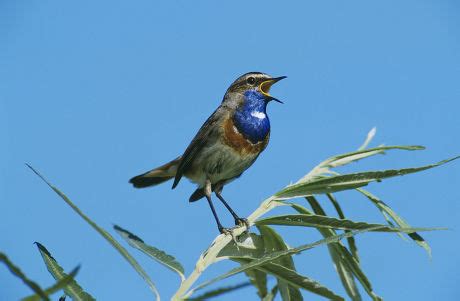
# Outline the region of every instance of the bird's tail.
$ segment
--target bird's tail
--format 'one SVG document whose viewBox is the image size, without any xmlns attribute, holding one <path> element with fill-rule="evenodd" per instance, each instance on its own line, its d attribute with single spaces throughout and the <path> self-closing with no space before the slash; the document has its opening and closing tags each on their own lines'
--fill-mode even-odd
<svg viewBox="0 0 460 301">
<path fill-rule="evenodd" d="M 160 184 L 171 179 L 175 177 L 179 163 L 180 163 L 181 157 L 178 157 L 172 161 L 145 173 L 134 177 L 128 181 L 133 184 L 134 187 L 139 188 L 143 188 Z"/>
</svg>

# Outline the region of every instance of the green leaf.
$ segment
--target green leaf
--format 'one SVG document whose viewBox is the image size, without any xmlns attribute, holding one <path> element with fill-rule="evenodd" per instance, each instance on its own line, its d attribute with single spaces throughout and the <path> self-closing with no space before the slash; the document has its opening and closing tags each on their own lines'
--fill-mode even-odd
<svg viewBox="0 0 460 301">
<path fill-rule="evenodd" d="M 280 215 L 266 218 L 256 221 L 256 225 L 274 225 L 295 226 L 299 226 L 331 229 L 354 230 L 376 229 L 370 231 L 381 232 L 397 232 L 412 233 L 418 231 L 424 231 L 443 230 L 443 228 L 399 228 L 391 227 L 381 224 L 373 224 L 362 222 L 356 222 L 345 219 L 343 220 L 331 217 L 319 215 L 293 214 L 286 215 Z"/>
<path fill-rule="evenodd" d="M 256 269 L 252 269 L 254 270 L 246 270 L 245 273 L 249 279 L 251 284 L 256 287 L 258 296 L 262 299 L 267 297 L 268 293 L 267 288 L 267 274 L 263 272 Z"/>
<path fill-rule="evenodd" d="M 236 285 L 225 287 L 218 288 L 207 292 L 199 296 L 191 298 L 185 299 L 191 301 L 196 301 L 207 300 L 213 297 L 219 296 L 226 293 L 232 292 L 239 289 L 244 288 L 251 285 L 251 283 L 249 282 L 245 282 Z"/>
<path fill-rule="evenodd" d="M 361 284 L 365 290 L 368 295 L 374 300 L 382 300 L 382 298 L 375 294 L 371 284 L 364 272 L 362 270 L 359 263 L 343 245 L 344 244 L 335 244 L 334 246 L 336 249 L 337 253 L 340 257 L 343 265 L 344 270 L 352 273 Z M 308 196 L 306 199 L 312 207 L 317 213 L 324 214 L 324 210 L 317 210 L 321 207 L 316 198 L 312 196 Z M 358 295 L 358 298 L 361 299 L 361 296 Z"/>
<path fill-rule="evenodd" d="M 226 273 L 205 282 L 191 291 L 199 290 L 211 284 L 234 275 L 242 272 L 249 269 L 258 268 L 263 265 L 276 260 L 284 256 L 296 254 L 304 251 L 324 244 L 328 244 L 332 243 L 337 242 L 344 238 L 377 229 L 367 229 L 369 230 L 358 231 L 354 231 L 349 233 L 345 233 L 326 238 L 312 243 L 300 246 L 296 248 L 292 248 L 284 251 L 278 251 L 267 254 L 260 258 L 251 261 L 245 264 L 233 269 Z"/>
<path fill-rule="evenodd" d="M 327 164 L 326 165 L 331 168 L 345 165 L 376 154 L 383 154 L 385 150 L 395 150 L 395 149 L 412 151 L 419 150 L 424 150 L 426 147 L 416 145 L 410 146 L 405 146 L 396 145 L 392 146 L 381 146 L 373 148 L 364 149 L 339 155 L 326 160 Z"/>
<path fill-rule="evenodd" d="M 147 274 L 137 262 L 129 253 L 125 248 L 118 243 L 109 233 L 99 226 L 94 222 L 86 215 L 63 193 L 49 182 L 37 171 L 32 167 L 30 165 L 26 164 L 37 176 L 41 179 L 57 194 L 82 218 L 95 230 L 115 248 L 128 262 L 136 271 L 146 282 L 151 290 L 154 294 L 157 300 L 160 300 L 160 296 L 156 287 L 153 282 Z"/>
<path fill-rule="evenodd" d="M 361 295 L 359 291 L 352 271 L 347 268 L 346 264 L 343 263 L 343 260 L 340 254 L 344 252 L 349 252 L 342 244 L 338 244 L 331 246 L 330 251 L 332 260 L 336 263 L 335 267 L 344 288 L 351 299 L 355 301 L 361 301 L 362 299 Z"/>
<path fill-rule="evenodd" d="M 217 258 L 221 259 L 224 258 L 232 258 L 236 257 L 240 258 L 242 257 L 251 259 L 258 258 L 263 256 L 265 251 L 264 241 L 262 237 L 254 233 L 250 233 L 246 234 L 243 234 L 238 237 L 238 244 L 234 241 L 229 242 L 222 250 L 218 253 Z"/>
<path fill-rule="evenodd" d="M 263 301 L 273 301 L 275 298 L 278 291 L 278 285 L 275 285 L 270 292 L 271 293 L 269 293 L 263 298 L 260 299 Z"/>
<path fill-rule="evenodd" d="M 258 235 L 254 233 L 247 233 L 238 237 L 239 241 L 237 245 L 236 241 L 232 241 L 225 246 L 216 257 L 221 258 L 230 259 L 241 264 L 244 262 L 236 258 L 245 258 L 252 259 L 262 257 L 265 251 L 263 239 Z M 256 269 L 249 270 L 246 270 L 245 273 L 253 285 L 257 288 L 258 294 L 261 299 L 267 296 L 267 274 Z"/>
<path fill-rule="evenodd" d="M 374 293 L 372 286 L 366 275 L 364 273 L 360 267 L 359 264 L 351 254 L 346 249 L 341 252 L 341 253 L 344 258 L 343 262 L 344 262 L 346 268 L 352 271 L 355 276 L 360 282 L 363 286 L 363 287 L 369 295 L 373 300 L 383 300 L 383 299 Z"/>
<path fill-rule="evenodd" d="M 413 151 L 414 150 L 421 150 L 425 148 L 422 146 L 399 146 L 381 146 L 373 148 L 368 149 L 364 149 L 360 148 L 358 151 L 342 154 L 329 158 L 322 162 L 314 168 L 306 175 L 297 182 L 296 184 L 304 182 L 308 182 L 330 172 L 330 168 L 341 166 L 372 156 L 379 154 L 384 154 L 385 150 L 391 150 L 396 149 Z M 365 146 L 366 142 L 362 145 Z"/>
<path fill-rule="evenodd" d="M 382 213 L 390 225 L 392 224 L 388 217 L 389 215 L 399 227 L 406 228 L 412 227 L 402 218 L 397 214 L 384 202 L 374 195 L 367 191 L 363 189 L 356 189 L 361 193 L 369 199 Z M 424 240 L 422 236 L 415 232 L 411 232 L 413 233 L 408 233 L 408 236 L 416 242 L 420 246 L 425 249 L 431 259 L 431 249 L 428 243 Z"/>
<path fill-rule="evenodd" d="M 59 281 L 68 276 L 46 248 L 40 243 L 36 242 L 36 244 L 46 266 L 51 275 L 58 281 Z M 65 293 L 69 296 L 75 301 L 80 301 L 97 300 L 82 289 L 80 285 L 76 281 L 73 277 L 68 284 L 63 288 Z"/>
<path fill-rule="evenodd" d="M 124 229 L 119 226 L 115 225 L 114 228 L 119 234 L 121 237 L 127 241 L 129 245 L 141 251 L 145 254 L 171 270 L 177 273 L 180 277 L 182 282 L 185 279 L 184 274 L 184 269 L 182 265 L 172 256 L 167 254 L 163 251 L 156 248 L 152 246 L 145 244 L 143 240 L 134 234 L 125 229 Z"/>
<path fill-rule="evenodd" d="M 348 251 L 345 247 L 341 242 L 338 242 L 327 245 L 330 255 L 343 286 L 350 298 L 354 301 L 361 301 L 362 299 L 355 280 L 352 270 L 348 268 L 348 265 L 344 261 L 346 257 L 341 254 Z M 327 215 L 323 209 L 314 197 L 307 197 L 307 200 L 310 204 L 316 214 L 323 215 Z M 316 228 L 321 234 L 324 238 L 331 237 L 337 235 L 333 229 L 328 229 Z M 314 214 L 304 207 L 297 204 L 290 204 L 294 209 L 300 213 L 305 214 L 313 215 Z M 359 266 L 356 268 L 360 268 Z"/>
<path fill-rule="evenodd" d="M 373 171 L 363 172 L 341 175 L 336 175 L 328 177 L 315 178 L 310 181 L 302 182 L 289 186 L 274 195 L 275 197 L 280 200 L 306 196 L 310 195 L 328 193 L 345 190 L 359 188 L 368 184 L 374 181 L 381 181 L 382 179 L 414 173 L 418 172 L 439 166 L 460 158 L 459 156 L 453 158 L 441 161 L 437 163 L 420 167 L 388 170 L 380 171 Z"/>
<path fill-rule="evenodd" d="M 80 266 L 75 267 L 70 273 L 58 281 L 50 287 L 45 290 L 46 295 L 50 295 L 61 290 L 74 279 L 78 272 L 80 268 Z M 36 294 L 29 296 L 22 299 L 22 301 L 41 301 L 42 297 L 37 294 Z"/>
<path fill-rule="evenodd" d="M 285 243 L 281 236 L 273 229 L 271 227 L 260 225 L 258 228 L 264 242 L 265 253 L 270 253 L 274 251 L 280 251 L 289 250 Z M 292 287 L 289 283 L 284 280 L 277 277 L 278 284 L 278 288 L 282 297 L 283 301 L 296 300 L 304 300 L 300 292 L 299 288 Z M 294 271 L 296 270 L 292 256 L 285 256 L 272 263 L 277 263 L 289 269 Z"/>
<path fill-rule="evenodd" d="M 374 137 L 376 133 L 377 130 L 376 127 L 373 127 L 368 133 L 366 138 L 362 145 L 357 149 L 360 150 L 366 149 L 369 144 Z"/>
<path fill-rule="evenodd" d="M 344 300 L 342 297 L 336 294 L 318 282 L 307 277 L 299 274 L 296 271 L 275 263 L 269 263 L 257 268 L 273 275 L 291 287 L 299 289 L 303 289 L 318 295 L 322 296 L 331 300 Z M 303 300 L 303 299 L 299 291 L 299 295 L 289 295 L 289 300 L 297 301 L 298 300 Z M 281 297 L 285 300 L 284 296 Z M 279 287 L 280 280 L 278 284 Z M 300 297 L 301 299 L 296 299 Z"/>
<path fill-rule="evenodd" d="M 49 300 L 48 296 L 39 285 L 35 282 L 31 280 L 22 272 L 20 268 L 15 265 L 4 253 L 0 252 L 0 262 L 3 262 L 7 267 L 13 275 L 14 275 L 23 281 L 27 286 L 44 300 Z"/>
<path fill-rule="evenodd" d="M 337 213 L 340 219 L 346 219 L 342 209 L 340 205 L 336 199 L 333 194 L 327 194 L 328 199 L 330 200 L 336 210 Z M 349 247 L 350 250 L 354 258 L 359 262 L 359 257 L 357 248 L 356 243 L 354 237 L 348 237 L 347 240 Z M 350 230 L 346 230 L 344 231 L 348 231 Z"/>
</svg>

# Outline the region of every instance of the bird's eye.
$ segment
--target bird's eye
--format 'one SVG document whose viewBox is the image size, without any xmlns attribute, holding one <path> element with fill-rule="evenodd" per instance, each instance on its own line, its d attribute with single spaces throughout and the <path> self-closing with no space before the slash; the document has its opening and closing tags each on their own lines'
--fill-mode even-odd
<svg viewBox="0 0 460 301">
<path fill-rule="evenodd" d="M 255 83 L 255 78 L 254 77 L 250 77 L 247 79 L 247 83 L 250 85 L 254 85 Z"/>
</svg>

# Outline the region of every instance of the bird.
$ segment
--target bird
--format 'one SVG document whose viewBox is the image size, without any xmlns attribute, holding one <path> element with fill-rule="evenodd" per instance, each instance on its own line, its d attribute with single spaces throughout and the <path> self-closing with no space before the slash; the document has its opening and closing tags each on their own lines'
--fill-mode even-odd
<svg viewBox="0 0 460 301">
<path fill-rule="evenodd" d="M 269 94 L 271 86 L 287 76 L 274 77 L 261 72 L 249 72 L 237 78 L 228 88 L 221 103 L 218 107 L 203 124 L 182 155 L 167 163 L 130 179 L 129 182 L 136 188 L 143 188 L 160 184 L 169 180 L 173 179 L 172 190 L 176 187 L 184 176 L 198 185 L 196 189 L 189 198 L 189 202 L 195 202 L 205 197 L 207 200 L 218 227 L 219 232 L 225 234 L 231 233 L 232 229 L 223 227 L 218 217 L 211 198 L 213 192 L 232 215 L 237 226 L 249 228 L 248 219 L 240 218 L 228 204 L 222 196 L 223 187 L 242 175 L 244 171 L 252 165 L 267 146 L 270 136 L 270 122 L 266 109 L 269 102 L 274 101 L 284 103 Z"/>
</svg>

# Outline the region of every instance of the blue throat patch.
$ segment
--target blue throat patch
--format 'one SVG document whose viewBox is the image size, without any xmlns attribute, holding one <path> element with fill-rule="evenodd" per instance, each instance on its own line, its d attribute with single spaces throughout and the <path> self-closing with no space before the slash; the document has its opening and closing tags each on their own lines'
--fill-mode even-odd
<svg viewBox="0 0 460 301">
<path fill-rule="evenodd" d="M 267 102 L 263 94 L 254 90 L 249 90 L 244 93 L 244 98 L 245 100 L 243 105 L 235 111 L 233 118 L 234 125 L 243 136 L 255 144 L 265 139 L 270 130 L 270 124 L 269 119 L 266 113 L 266 108 Z"/>
</svg>

